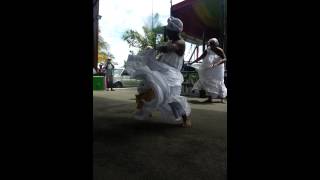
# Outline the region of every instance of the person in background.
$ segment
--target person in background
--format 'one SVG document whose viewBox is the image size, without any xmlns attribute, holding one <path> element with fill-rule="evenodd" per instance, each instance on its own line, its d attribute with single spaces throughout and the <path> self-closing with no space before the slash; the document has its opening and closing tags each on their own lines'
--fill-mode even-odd
<svg viewBox="0 0 320 180">
<path fill-rule="evenodd" d="M 106 85 L 106 89 L 108 92 L 110 87 L 111 91 L 114 91 L 113 86 L 113 80 L 114 70 L 114 66 L 111 62 L 111 59 L 109 58 L 108 57 L 107 62 L 105 66 L 105 75 Z"/>
<path fill-rule="evenodd" d="M 196 90 L 199 90 L 204 89 L 207 93 L 208 91 L 208 99 L 204 102 L 212 102 L 212 98 L 216 98 L 221 99 L 221 102 L 224 103 L 224 99 L 227 95 L 227 89 L 224 83 L 224 77 L 226 57 L 224 52 L 222 48 L 219 47 L 219 43 L 217 39 L 213 38 L 208 41 L 208 47 L 202 55 L 190 64 L 190 65 L 202 59 L 203 59 L 203 61 L 199 69 L 199 79 L 195 84 L 193 88 L 193 93 L 195 89 Z"/>
</svg>

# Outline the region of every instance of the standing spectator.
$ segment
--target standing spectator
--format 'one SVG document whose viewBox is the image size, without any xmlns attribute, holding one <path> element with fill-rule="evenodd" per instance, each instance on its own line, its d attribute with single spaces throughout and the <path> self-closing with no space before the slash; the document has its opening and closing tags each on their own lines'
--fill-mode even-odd
<svg viewBox="0 0 320 180">
<path fill-rule="evenodd" d="M 106 89 L 108 92 L 110 87 L 112 92 L 113 90 L 114 92 L 113 85 L 113 78 L 114 70 L 114 66 L 111 62 L 111 60 L 109 57 L 105 66 L 105 73 L 106 85 Z"/>
</svg>

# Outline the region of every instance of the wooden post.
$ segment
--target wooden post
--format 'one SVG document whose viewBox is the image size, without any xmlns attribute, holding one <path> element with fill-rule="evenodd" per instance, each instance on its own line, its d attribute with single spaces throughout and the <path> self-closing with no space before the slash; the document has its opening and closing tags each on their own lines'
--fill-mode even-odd
<svg viewBox="0 0 320 180">
<path fill-rule="evenodd" d="M 93 31 L 93 66 L 96 70 L 97 69 L 98 57 L 98 23 L 99 7 L 99 0 L 93 0 Z"/>
<path fill-rule="evenodd" d="M 200 46 L 196 45 L 197 50 L 196 51 L 196 60 L 199 56 L 199 47 Z"/>
<path fill-rule="evenodd" d="M 172 15 L 172 0 L 170 0 L 170 18 Z"/>
<path fill-rule="evenodd" d="M 165 27 L 164 25 L 163 30 L 164 41 L 167 42 L 166 28 L 166 25 Z"/>
<path fill-rule="evenodd" d="M 224 46 L 223 48 L 226 55 L 227 53 L 227 0 L 224 0 L 224 33 L 223 31 L 224 35 Z"/>
<path fill-rule="evenodd" d="M 203 43 L 203 49 L 202 47 L 203 50 L 203 54 L 205 51 L 205 43 L 206 45 L 205 38 L 205 32 L 203 30 L 203 35 L 202 39 Z"/>
</svg>

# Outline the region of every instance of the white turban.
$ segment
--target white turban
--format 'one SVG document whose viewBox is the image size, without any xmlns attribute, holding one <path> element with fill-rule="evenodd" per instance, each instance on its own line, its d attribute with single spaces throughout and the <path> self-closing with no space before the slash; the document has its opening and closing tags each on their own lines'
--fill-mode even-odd
<svg viewBox="0 0 320 180">
<path fill-rule="evenodd" d="M 218 39 L 214 38 L 210 38 L 212 39 L 209 39 L 208 43 L 209 45 L 212 41 L 216 46 L 219 46 L 219 42 Z"/>
<path fill-rule="evenodd" d="M 183 30 L 183 24 L 181 20 L 177 18 L 173 17 L 169 17 L 167 21 L 168 23 L 169 24 L 165 27 L 169 30 L 177 32 L 182 32 Z"/>
</svg>

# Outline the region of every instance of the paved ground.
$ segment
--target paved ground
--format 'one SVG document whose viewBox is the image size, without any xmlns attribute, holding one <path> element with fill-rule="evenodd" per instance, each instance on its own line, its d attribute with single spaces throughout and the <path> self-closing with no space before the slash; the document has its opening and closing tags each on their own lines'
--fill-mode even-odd
<svg viewBox="0 0 320 180">
<path fill-rule="evenodd" d="M 181 128 L 174 125 L 159 123 L 159 114 L 154 114 L 153 121 L 138 121 L 133 119 L 132 115 L 135 109 L 134 88 L 129 89 L 116 89 L 116 91 L 94 91 L 93 107 L 94 117 L 94 142 L 93 146 L 94 166 L 94 180 L 101 180 L 134 179 L 148 179 L 155 180 L 160 179 L 169 180 L 173 179 L 194 180 L 200 179 L 221 180 L 227 179 L 226 173 L 227 127 L 227 104 L 216 103 L 208 104 L 199 103 L 206 99 L 192 98 L 188 98 L 192 108 L 192 115 L 191 115 L 193 127 L 190 129 Z"/>
</svg>

